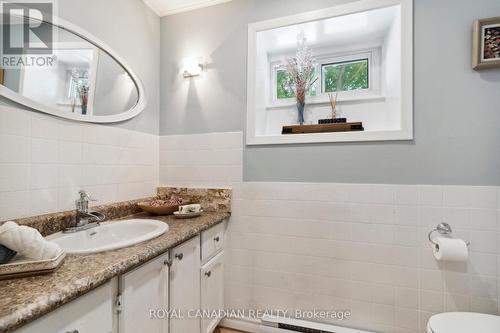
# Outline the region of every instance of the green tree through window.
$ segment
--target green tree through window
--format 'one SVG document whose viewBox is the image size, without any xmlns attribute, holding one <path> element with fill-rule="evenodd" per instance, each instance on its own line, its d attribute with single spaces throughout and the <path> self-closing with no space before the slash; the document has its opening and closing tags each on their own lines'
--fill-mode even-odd
<svg viewBox="0 0 500 333">
<path fill-rule="evenodd" d="M 323 91 L 325 92 L 346 91 L 362 89 L 369 89 L 368 59 L 362 59 L 353 61 L 328 64 L 322 65 L 323 83 Z M 337 84 L 341 84 L 340 90 L 337 88 Z M 342 78 L 338 78 L 342 73 Z"/>
<path fill-rule="evenodd" d="M 289 82 L 288 78 L 289 76 L 285 69 L 276 69 L 276 90 L 277 88 L 276 95 L 279 100 L 280 99 L 294 98 L 295 94 L 293 90 L 288 83 Z M 310 96 L 316 96 L 316 83 L 310 87 L 308 94 Z M 316 77 L 316 71 L 314 68 L 311 76 Z"/>
<path fill-rule="evenodd" d="M 293 98 L 295 94 L 294 93 L 292 89 L 288 86 L 288 75 L 286 71 L 287 70 L 278 69 L 276 72 L 277 94 L 277 99 Z"/>
</svg>

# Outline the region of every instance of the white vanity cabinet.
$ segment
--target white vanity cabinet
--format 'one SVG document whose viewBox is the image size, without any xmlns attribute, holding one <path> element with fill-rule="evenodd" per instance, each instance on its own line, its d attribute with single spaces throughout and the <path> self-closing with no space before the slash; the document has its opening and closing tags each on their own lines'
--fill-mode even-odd
<svg viewBox="0 0 500 333">
<path fill-rule="evenodd" d="M 168 253 L 154 259 L 131 271 L 121 276 L 119 281 L 120 289 L 119 296 L 117 300 L 117 308 L 119 328 L 119 333 L 135 333 L 139 332 L 156 333 L 168 333 L 169 325 L 168 317 L 165 313 L 168 311 L 169 293 L 169 256 Z"/>
<path fill-rule="evenodd" d="M 171 256 L 172 264 L 170 274 L 170 309 L 176 312 L 171 320 L 171 333 L 200 333 L 200 318 L 189 318 L 189 315 L 200 308 L 200 278 L 199 274 L 200 268 L 200 235 L 178 246 L 171 250 Z M 181 316 L 185 318 L 177 318 Z"/>
<path fill-rule="evenodd" d="M 212 333 L 221 319 L 216 316 L 200 318 L 200 314 L 208 310 L 213 315 L 224 309 L 224 246 L 226 222 L 216 225 L 150 261 L 122 275 L 16 331 L 18 333 L 162 333 Z"/>
<path fill-rule="evenodd" d="M 16 333 L 99 333 L 111 333 L 115 332 L 114 302 L 117 289 L 117 278 L 80 297 L 33 322 L 16 330 Z"/>
<path fill-rule="evenodd" d="M 119 333 L 134 333 L 138 332 L 157 333 L 211 333 L 219 323 L 220 318 L 200 318 L 196 316 L 199 309 L 204 310 L 216 311 L 224 309 L 223 273 L 223 246 L 225 238 L 226 223 L 220 223 L 172 249 L 163 255 L 121 276 L 119 280 L 120 288 L 118 313 Z"/>
</svg>

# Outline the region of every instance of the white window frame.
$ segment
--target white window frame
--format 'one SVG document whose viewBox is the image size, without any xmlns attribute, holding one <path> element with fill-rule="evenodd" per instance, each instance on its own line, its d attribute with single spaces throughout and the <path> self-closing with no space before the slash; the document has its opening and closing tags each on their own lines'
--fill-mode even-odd
<svg viewBox="0 0 500 333">
<path fill-rule="evenodd" d="M 321 77 L 321 94 L 329 94 L 323 90 L 325 87 L 324 66 L 345 63 L 352 63 L 367 60 L 368 66 L 368 88 L 364 89 L 359 89 L 347 91 L 339 91 L 339 100 L 344 99 L 349 96 L 353 96 L 354 97 L 363 95 L 367 92 L 372 92 L 376 81 L 380 81 L 380 72 L 376 72 L 374 69 L 373 60 L 373 52 L 366 52 L 334 57 L 328 59 L 324 59 L 320 62 L 319 66 L 319 70 Z M 329 92 L 332 93 L 337 93 L 335 92 Z"/>
<path fill-rule="evenodd" d="M 403 140 L 413 140 L 413 0 L 361 0 L 323 9 L 249 24 L 248 29 L 247 85 L 247 111 L 246 134 L 246 145 L 296 144 L 301 143 L 346 142 Z M 388 7 L 399 4 L 401 15 L 401 59 L 400 76 L 401 80 L 400 101 L 400 126 L 396 129 L 386 129 L 367 131 L 282 135 L 262 135 L 260 129 L 261 121 L 256 118 L 263 110 L 257 98 L 257 34 L 260 32 L 287 26 L 356 13 Z"/>
<path fill-rule="evenodd" d="M 385 99 L 381 92 L 381 84 L 382 80 L 381 71 L 381 47 L 374 47 L 369 49 L 338 53 L 322 53 L 317 56 L 315 67 L 318 79 L 316 83 L 316 96 L 306 96 L 307 104 L 322 104 L 329 103 L 328 93 L 324 92 L 324 84 L 323 67 L 324 65 L 368 59 L 368 69 L 369 87 L 366 89 L 360 89 L 348 91 L 342 91 L 338 93 L 338 103 L 349 101 L 364 101 L 374 99 L 381 100 Z M 269 86 L 271 90 L 267 109 L 273 109 L 291 106 L 295 104 L 295 98 L 289 98 L 277 99 L 277 72 L 284 64 L 284 60 L 272 60 L 270 63 L 270 82 Z"/>
</svg>

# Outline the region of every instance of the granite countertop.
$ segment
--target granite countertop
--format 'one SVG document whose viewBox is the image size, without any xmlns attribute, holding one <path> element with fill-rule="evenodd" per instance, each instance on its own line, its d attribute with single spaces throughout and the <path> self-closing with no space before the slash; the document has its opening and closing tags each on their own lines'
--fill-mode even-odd
<svg viewBox="0 0 500 333">
<path fill-rule="evenodd" d="M 168 223 L 170 228 L 167 233 L 154 239 L 129 247 L 112 251 L 86 255 L 68 255 L 60 268 L 55 272 L 51 274 L 25 278 L 0 281 L 0 333 L 10 332 L 23 325 L 34 320 L 64 304 L 107 282 L 116 276 L 126 272 L 148 261 L 216 224 L 230 217 L 230 213 L 224 212 L 205 212 L 201 217 L 185 220 L 176 219 L 172 216 L 163 216 L 157 217 L 145 214 L 135 214 L 126 218 L 150 218 L 160 220 Z"/>
</svg>

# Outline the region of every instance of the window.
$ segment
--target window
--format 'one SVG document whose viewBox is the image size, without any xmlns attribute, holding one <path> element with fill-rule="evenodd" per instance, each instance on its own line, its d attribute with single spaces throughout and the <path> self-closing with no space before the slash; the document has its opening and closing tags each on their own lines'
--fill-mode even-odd
<svg viewBox="0 0 500 333">
<path fill-rule="evenodd" d="M 346 100 L 353 101 L 362 99 L 377 98 L 381 97 L 380 87 L 381 81 L 380 63 L 381 47 L 376 47 L 366 50 L 340 54 L 325 52 L 316 54 L 316 64 L 313 70 L 313 78 L 317 78 L 316 82 L 311 87 L 308 92 L 308 104 L 329 103 L 329 98 L 327 94 L 339 91 L 339 100 Z M 267 108 L 278 108 L 290 105 L 295 104 L 293 88 L 289 84 L 289 78 L 283 60 L 286 56 L 280 55 L 279 61 L 277 56 L 274 61 L 270 59 L 271 81 L 269 86 L 270 90 L 270 103 Z M 337 88 L 340 83 L 342 86 Z"/>
<path fill-rule="evenodd" d="M 295 94 L 293 90 L 289 84 L 289 76 L 286 70 L 282 66 L 278 66 L 275 70 L 274 81 L 275 85 L 275 98 L 280 100 L 294 98 Z M 316 88 L 317 84 L 315 82 L 310 88 L 308 92 L 308 96 L 316 96 Z M 314 79 L 316 76 L 316 69 L 314 67 L 312 75 Z"/>
<path fill-rule="evenodd" d="M 278 99 L 294 98 L 294 93 L 288 84 L 288 73 L 283 69 L 277 69 L 276 72 L 276 95 Z"/>
<path fill-rule="evenodd" d="M 311 12 L 248 24 L 246 141 L 246 146 L 265 145 L 398 140 L 410 140 L 413 136 L 413 0 L 393 0 L 381 5 L 379 1 L 360 1 Z M 365 131 L 283 134 L 283 126 L 298 124 L 296 99 L 291 88 L 285 84 L 287 80 L 286 60 L 297 56 L 296 38 L 302 38 L 302 31 L 313 53 L 317 80 L 314 92 L 306 96 L 305 125 L 318 124 L 320 120 L 332 117 L 332 94 L 335 99 L 337 116 L 344 118 L 349 122 L 362 122 Z"/>
<path fill-rule="evenodd" d="M 369 88 L 369 58 L 350 61 L 322 64 L 322 86 L 323 92 L 349 91 Z M 337 85 L 341 85 L 341 87 L 337 87 Z"/>
<path fill-rule="evenodd" d="M 68 71 L 69 73 L 70 79 L 68 87 L 68 98 L 70 99 L 79 98 L 79 87 L 85 86 L 88 87 L 89 85 L 89 75 L 88 70 L 71 70 L 73 71 Z"/>
</svg>

